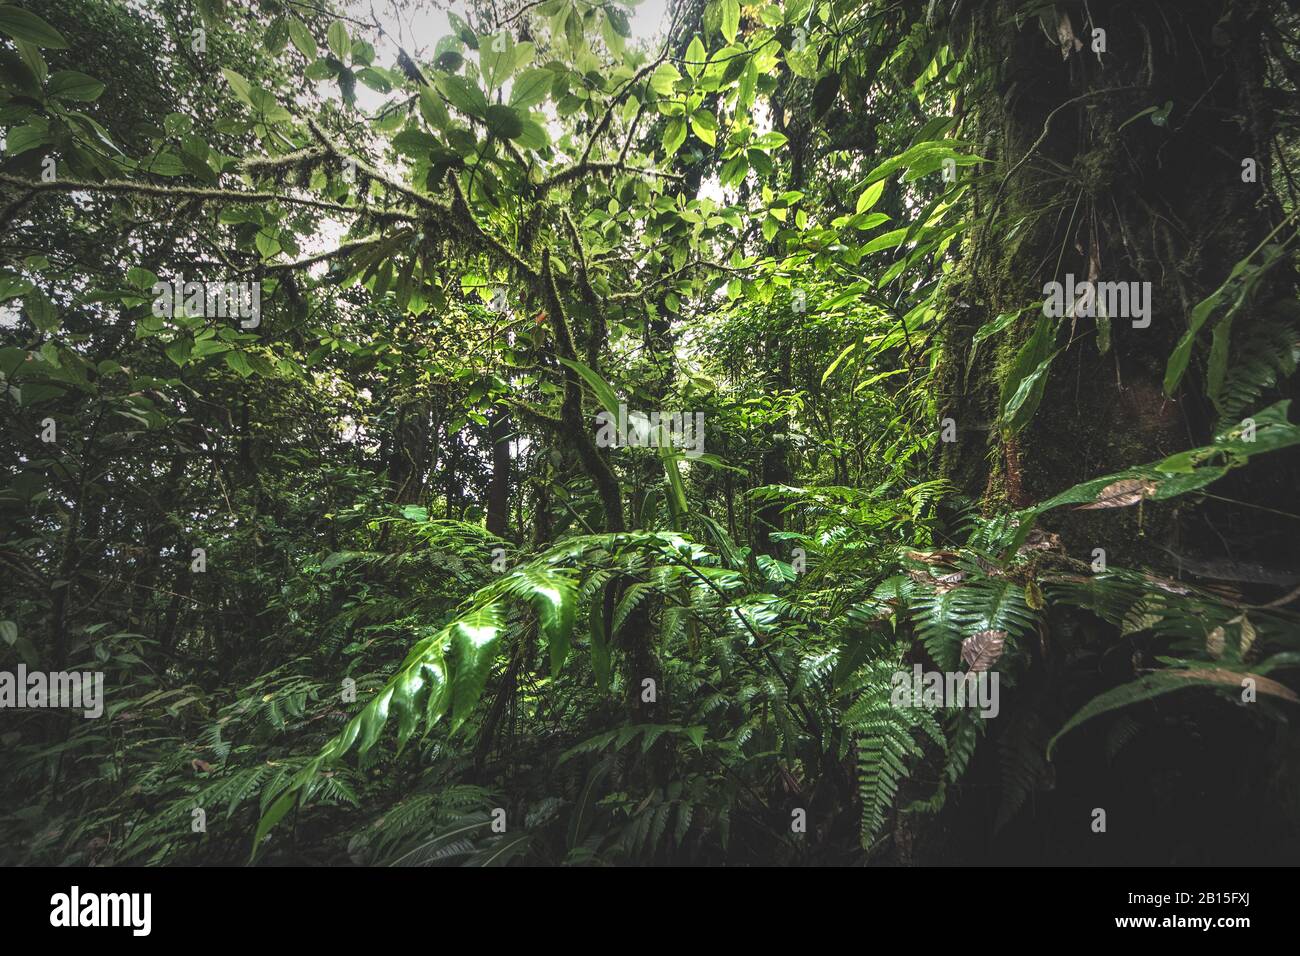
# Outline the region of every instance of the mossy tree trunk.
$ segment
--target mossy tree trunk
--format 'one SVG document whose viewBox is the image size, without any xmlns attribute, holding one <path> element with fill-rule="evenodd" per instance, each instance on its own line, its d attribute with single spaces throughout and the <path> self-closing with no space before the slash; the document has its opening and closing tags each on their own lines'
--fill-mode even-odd
<svg viewBox="0 0 1300 956">
<path fill-rule="evenodd" d="M 940 415 L 954 418 L 958 440 L 941 446 L 946 472 L 966 494 L 991 509 L 1041 501 L 1069 485 L 1208 442 L 1214 431 L 1214 415 L 1195 370 L 1172 400 L 1161 391 L 1166 362 L 1188 324 L 1188 313 L 1282 219 L 1268 173 L 1274 121 L 1265 90 L 1266 4 L 1221 1 L 1122 0 L 1062 3 L 1040 17 L 1024 15 L 1021 2 L 980 4 L 967 23 L 974 49 L 993 80 L 963 121 L 963 133 L 994 166 L 976 190 L 976 222 L 948 316 Z M 1088 280 L 1150 284 L 1149 325 L 1127 317 L 1061 319 L 1055 360 L 1036 416 L 1020 434 L 1008 435 L 998 425 L 999 390 L 1012 358 L 1039 320 L 1046 282 L 1066 282 Z M 1053 514 L 1049 519 L 1073 552 L 1106 546 L 1109 560 L 1130 564 L 1154 560 L 1162 551 L 1198 550 L 1215 537 L 1205 515 L 1195 519 L 1179 506 Z M 973 335 L 996 315 L 1025 309 L 1008 330 L 983 342 L 968 368 Z M 1243 181 L 1243 162 L 1250 159 L 1258 170 L 1254 181 Z M 1273 288 L 1274 299 L 1293 290 Z"/>
<path fill-rule="evenodd" d="M 956 424 L 957 441 L 939 444 L 945 474 L 989 515 L 1040 502 L 1074 484 L 1210 443 L 1224 418 L 1206 397 L 1203 351 L 1196 353 L 1176 395 L 1163 393 L 1166 366 L 1194 308 L 1286 218 L 1270 178 L 1276 119 L 1266 73 L 1275 6 L 1234 0 L 1094 0 L 1056 4 L 1043 18 L 1025 14 L 1023 1 L 964 5 L 967 18 L 952 25 L 954 40 L 965 30 L 988 85 L 970 102 L 960 132 L 989 163 L 973 191 L 975 223 L 946 308 L 937 413 Z M 1086 748 L 1039 767 L 1033 787 L 1044 795 L 993 837 L 1007 783 L 999 761 L 1018 743 L 1041 754 L 1047 736 L 1091 696 L 1136 676 L 1146 651 L 1089 615 L 1052 608 L 1047 614 L 1030 677 L 1020 682 L 972 763 L 963 795 L 944 819 L 914 832 L 916 859 L 937 862 L 958 851 L 993 860 L 1030 858 L 1063 832 L 1079 839 L 1081 858 L 1149 860 L 1176 843 L 1189 814 L 1147 814 L 1121 794 L 1161 792 L 1160 774 L 1187 774 L 1186 785 L 1211 793 L 1224 777 L 1190 745 L 1128 770 L 1125 779 Z M 1212 554 L 1265 567 L 1293 562 L 1295 525 L 1262 508 L 1285 508 L 1300 480 L 1295 455 L 1280 452 L 1260 457 L 1208 489 L 1215 495 L 1096 510 L 1057 509 L 1040 519 L 1073 557 L 1087 560 L 1102 547 L 1111 566 L 1154 567 L 1178 575 L 1185 557 Z M 999 422 L 999 398 L 1015 356 L 1044 314 L 1045 284 L 1073 280 L 1150 283 L 1149 322 L 1129 316 L 1061 318 L 1042 401 L 1026 427 L 1012 435 Z M 1269 275 L 1233 329 L 1234 341 L 1275 316 L 1295 294 L 1294 279 L 1279 269 Z M 1099 803 L 1144 821 L 1129 848 L 1098 850 L 1082 820 Z M 1085 646 L 1105 651 L 1091 680 L 1065 694 L 1063 660 Z M 1295 379 L 1259 394 L 1252 411 L 1296 394 Z M 1009 326 L 972 349 L 976 331 L 1007 313 L 1019 313 Z M 1247 598 L 1280 593 L 1263 578 L 1234 580 Z M 1220 715 L 1214 752 L 1231 753 L 1233 747 Z M 1254 743 L 1240 751 L 1242 764 L 1263 759 Z"/>
</svg>

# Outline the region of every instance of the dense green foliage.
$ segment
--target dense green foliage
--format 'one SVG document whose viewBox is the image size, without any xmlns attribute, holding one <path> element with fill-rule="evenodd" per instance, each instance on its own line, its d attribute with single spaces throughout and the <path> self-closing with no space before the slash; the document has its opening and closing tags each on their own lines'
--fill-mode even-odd
<svg viewBox="0 0 1300 956">
<path fill-rule="evenodd" d="M 1087 3 L 672 2 L 660 37 L 634 37 L 630 9 L 612 0 L 458 7 L 441 37 L 422 32 L 429 6 L 306 0 L 0 3 L 0 370 L 6 390 L 0 449 L 0 669 L 103 671 L 104 717 L 48 709 L 0 714 L 0 859 L 28 863 L 852 863 L 989 859 L 1000 833 L 1019 848 L 1056 835 L 1061 854 L 1083 859 L 1093 807 L 1183 807 L 1174 824 L 1209 859 L 1300 849 L 1300 618 L 1295 608 L 1296 357 L 1295 94 L 1300 17 L 1283 2 L 1223 14 L 1219 47 L 1174 16 L 1167 40 L 1257 65 L 1268 108 L 1250 229 L 1221 255 L 1201 241 L 1228 224 L 1177 221 L 1169 247 L 1205 257 L 1147 336 L 1118 315 L 1044 315 L 1041 275 L 1016 273 L 1025 258 L 1092 272 L 1109 208 L 1090 185 L 1118 155 L 1155 155 L 1198 107 L 1153 70 L 1093 115 L 1099 146 L 1069 167 L 1038 150 L 1081 75 L 1141 31 L 1115 11 L 1109 54 L 1087 50 L 1093 22 L 1117 4 Z M 1093 469 L 1056 465 L 1044 443 L 1081 447 L 1062 388 L 1078 392 L 1083 356 L 1162 385 L 1112 428 Z M 999 677 L 999 710 L 896 702 L 894 675 L 914 668 Z M 702 448 L 655 431 L 649 447 L 607 447 L 597 414 L 700 412 Z M 259 314 L 219 314 L 182 282 L 256 286 Z M 1055 96 L 1038 142 L 1016 141 L 1017 95 Z M 1220 560 L 1186 561 L 1176 529 L 1223 527 Z M 1144 863 L 1183 854 L 1114 822 Z M 1133 219 L 1122 196 L 1114 214 L 1153 238 L 1163 213 Z M 1155 209 L 1161 170 L 1131 188 Z M 1043 58 L 1008 68 L 1007 38 Z M 1242 514 L 1276 525 L 1264 545 Z M 1162 268 L 1132 251 L 1132 276 Z M 165 282 L 184 308 L 158 308 Z"/>
</svg>

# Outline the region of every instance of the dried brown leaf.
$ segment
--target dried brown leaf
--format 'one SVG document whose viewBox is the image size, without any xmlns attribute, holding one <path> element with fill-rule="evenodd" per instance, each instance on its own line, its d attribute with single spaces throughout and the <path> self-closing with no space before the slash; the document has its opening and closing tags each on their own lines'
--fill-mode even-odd
<svg viewBox="0 0 1300 956">
<path fill-rule="evenodd" d="M 1112 483 L 1102 489 L 1095 501 L 1077 506 L 1075 510 L 1089 510 L 1129 506 L 1151 496 L 1157 489 L 1157 484 L 1149 479 L 1127 478 Z"/>
<path fill-rule="evenodd" d="M 957 561 L 960 556 L 957 552 L 949 550 L 923 551 L 906 550 L 902 553 L 908 559 L 929 564 L 951 564 Z"/>
<path fill-rule="evenodd" d="M 1144 578 L 1161 589 L 1167 592 L 1179 595 L 1187 595 L 1191 593 L 1191 589 L 1172 580 L 1154 575 L 1149 574 L 1145 574 Z"/>
<path fill-rule="evenodd" d="M 961 654 L 963 662 L 967 664 L 968 673 L 977 673 L 987 670 L 1000 658 L 1005 648 L 1006 631 L 996 630 L 987 630 L 973 634 L 963 640 Z"/>
<path fill-rule="evenodd" d="M 1240 655 L 1243 660 L 1247 658 L 1253 647 L 1256 637 L 1256 629 L 1246 616 L 1243 614 L 1241 619 L 1240 630 Z"/>
<path fill-rule="evenodd" d="M 1058 8 L 1057 35 L 1057 40 L 1062 52 L 1063 59 L 1068 59 L 1071 53 L 1082 49 L 1083 44 L 1074 33 L 1069 13 Z"/>
</svg>

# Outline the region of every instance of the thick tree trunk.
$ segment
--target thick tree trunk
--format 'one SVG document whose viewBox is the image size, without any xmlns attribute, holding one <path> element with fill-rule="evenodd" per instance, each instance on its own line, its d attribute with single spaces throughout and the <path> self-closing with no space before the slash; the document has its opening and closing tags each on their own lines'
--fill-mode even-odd
<svg viewBox="0 0 1300 956">
<path fill-rule="evenodd" d="M 509 533 L 509 511 L 512 463 L 510 452 L 510 441 L 512 430 L 512 423 L 508 412 L 502 409 L 494 409 L 489 418 L 489 428 L 492 444 L 492 471 L 489 488 L 486 526 L 489 533 L 504 538 Z"/>
<path fill-rule="evenodd" d="M 1166 365 L 1196 303 L 1212 292 L 1284 217 L 1268 185 L 1273 123 L 1266 94 L 1263 43 L 1267 5 L 1229 0 L 1103 0 L 1057 4 L 1047 22 L 1021 21 L 1010 1 L 977 5 L 967 23 L 981 67 L 997 77 L 959 133 L 994 165 L 975 189 L 977 224 L 948 304 L 938 414 L 955 420 L 958 441 L 940 445 L 946 475 L 989 514 L 1041 501 L 1076 483 L 1209 443 L 1223 423 L 1205 396 L 1205 377 L 1195 360 L 1175 397 L 1162 393 Z M 1267 564 L 1287 554 L 1295 527 L 1249 505 L 1275 505 L 1296 487 L 1295 456 L 1274 452 L 1210 489 L 1236 503 L 1181 497 L 1166 503 L 1082 511 L 1058 508 L 1041 519 L 1078 559 L 1102 547 L 1111 565 L 1177 568 L 1179 556 L 1214 551 Z M 1058 349 L 1037 414 L 1020 433 L 1009 435 L 998 424 L 999 394 L 1015 355 L 1043 316 L 1044 285 L 1074 280 L 1150 283 L 1149 317 L 1062 318 L 1054 348 Z M 1021 836 L 989 837 L 994 810 L 985 797 L 1001 787 L 996 757 L 977 757 L 948 829 L 926 832 L 926 852 L 933 861 L 1007 845 L 1027 852 L 1078 803 L 1096 807 L 1108 770 L 1084 759 L 1057 760 L 1050 794 L 1022 822 Z M 1085 615 L 1054 609 L 1045 625 L 1042 664 L 1019 687 L 988 736 L 1000 748 L 1023 721 L 1050 721 L 1060 701 L 1056 670 L 1067 646 L 1122 650 L 1112 629 Z M 1277 269 L 1233 331 L 1235 336 L 1267 318 L 1274 304 L 1295 294 Z M 1112 654 L 1096 691 L 1134 676 L 1128 653 Z M 974 333 L 1001 314 L 1022 311 L 1010 327 L 983 342 L 971 360 Z M 1149 853 L 1176 824 L 1152 818 L 1135 855 Z M 1187 767 L 1197 786 L 1214 782 L 1212 769 Z M 1256 160 L 1259 181 L 1243 181 L 1244 159 Z M 1264 393 L 1251 409 L 1261 408 L 1286 395 Z M 1104 52 L 1094 52 L 1095 28 L 1104 30 Z M 1045 724 L 1030 735 L 1041 745 Z M 1131 778 L 1124 787 L 1145 793 Z"/>
<path fill-rule="evenodd" d="M 1173 400 L 1161 392 L 1165 367 L 1194 304 L 1216 288 L 1282 217 L 1267 187 L 1272 124 L 1263 89 L 1262 5 L 1222 0 L 1186 3 L 1163 0 L 1058 4 L 1055 13 L 1014 28 L 1016 2 L 990 3 L 977 9 L 969 26 L 982 61 L 999 69 L 999 82 L 976 107 L 973 129 L 962 130 L 997 167 L 977 194 L 978 229 L 968 245 L 964 279 L 952 294 L 939 415 L 955 419 L 958 441 L 942 446 L 946 473 L 971 497 L 991 508 L 1041 501 L 1071 484 L 1209 442 L 1215 417 L 1194 374 Z M 1045 283 L 1088 280 L 1150 283 L 1149 326 L 1129 317 L 1061 319 L 1055 359 L 1037 417 L 1017 436 L 1001 434 L 997 422 L 999 388 L 1012 358 L 1041 315 Z M 1106 546 L 1114 562 L 1135 565 L 1208 544 L 1208 526 L 1188 520 L 1186 503 L 1171 506 L 1054 513 L 1049 518 L 1073 552 Z M 984 343 L 967 373 L 972 334 L 995 316 L 1025 308 L 1009 331 Z M 1256 159 L 1260 182 L 1243 182 L 1242 162 Z M 1141 114 L 1146 107 L 1168 105 L 1168 114 Z"/>
<path fill-rule="evenodd" d="M 760 481 L 761 485 L 785 485 L 791 483 L 793 475 L 790 463 L 790 444 L 788 438 L 790 423 L 788 417 L 783 417 L 771 427 L 766 437 L 768 444 L 762 455 Z M 756 551 L 777 557 L 785 546 L 771 542 L 771 534 L 784 530 L 784 502 L 777 500 L 762 504 L 755 512 L 753 533 Z M 780 362 L 768 380 L 769 388 L 774 392 L 783 392 L 790 388 L 791 346 L 788 335 L 776 346 Z"/>
<path fill-rule="evenodd" d="M 418 401 L 409 404 L 401 410 L 392 435 L 392 450 L 388 460 L 388 478 L 393 491 L 395 503 L 400 505 L 420 503 L 424 497 L 426 475 L 428 470 L 431 435 L 431 417 L 427 402 Z"/>
</svg>

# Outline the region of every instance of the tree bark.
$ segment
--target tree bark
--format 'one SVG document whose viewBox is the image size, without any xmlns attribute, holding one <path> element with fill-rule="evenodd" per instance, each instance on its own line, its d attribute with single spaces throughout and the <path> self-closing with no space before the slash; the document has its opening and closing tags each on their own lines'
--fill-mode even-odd
<svg viewBox="0 0 1300 956">
<path fill-rule="evenodd" d="M 955 419 L 958 441 L 941 447 L 945 472 L 962 490 L 991 510 L 1043 500 L 1075 483 L 1209 442 L 1215 419 L 1197 375 L 1189 373 L 1180 395 L 1167 399 L 1161 391 L 1165 364 L 1188 324 L 1187 315 L 1283 217 L 1267 185 L 1273 122 L 1264 89 L 1263 4 L 1156 0 L 1057 5 L 1055 23 L 1030 21 L 1015 29 L 1015 2 L 983 4 L 968 23 L 981 66 L 997 73 L 997 81 L 968 117 L 982 156 L 996 160 L 995 173 L 975 189 L 977 230 L 967 246 L 963 277 L 952 289 L 940 395 L 940 416 Z M 1038 413 L 1021 434 L 1003 435 L 997 424 L 999 386 L 1012 357 L 1037 323 L 1047 281 L 1066 283 L 1067 273 L 1081 280 L 1150 282 L 1150 326 L 1142 328 L 1126 317 L 1111 318 L 1106 349 L 1104 323 L 1083 316 L 1058 331 L 1058 348 Z M 1047 519 L 1075 551 L 1108 545 L 1117 564 L 1155 562 L 1167 550 L 1208 547 L 1223 516 L 1191 518 L 1187 502 L 1170 505 L 1053 513 Z M 999 314 L 1026 309 L 1009 331 L 983 344 L 967 375 L 973 333 Z M 1278 547 L 1277 533 L 1243 513 L 1265 549 Z M 1242 182 L 1244 158 L 1257 160 L 1260 182 Z M 1161 125 L 1141 110 L 1172 103 Z M 1264 297 L 1282 297 L 1294 290 L 1281 286 Z"/>
<path fill-rule="evenodd" d="M 489 533 L 504 538 L 509 533 L 511 471 L 512 465 L 510 446 L 512 423 L 508 411 L 495 407 L 489 416 L 489 431 L 492 443 L 492 470 L 489 488 L 486 526 Z"/>
</svg>

